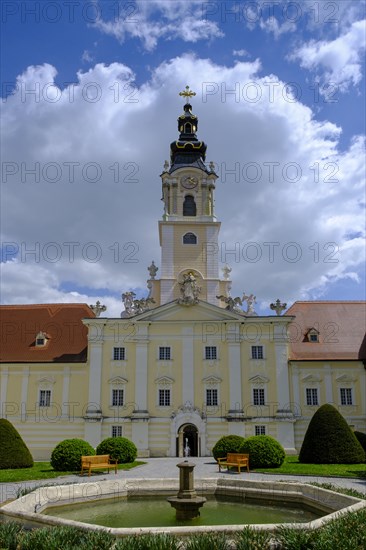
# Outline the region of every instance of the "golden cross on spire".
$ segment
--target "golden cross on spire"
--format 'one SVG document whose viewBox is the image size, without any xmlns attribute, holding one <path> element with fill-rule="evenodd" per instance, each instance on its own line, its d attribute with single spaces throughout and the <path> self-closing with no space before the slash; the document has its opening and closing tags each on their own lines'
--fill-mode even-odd
<svg viewBox="0 0 366 550">
<path fill-rule="evenodd" d="M 184 91 L 179 93 L 179 95 L 186 98 L 186 103 L 188 103 L 189 99 L 190 98 L 196 95 L 196 93 L 190 90 L 188 85 L 187 85 Z"/>
</svg>

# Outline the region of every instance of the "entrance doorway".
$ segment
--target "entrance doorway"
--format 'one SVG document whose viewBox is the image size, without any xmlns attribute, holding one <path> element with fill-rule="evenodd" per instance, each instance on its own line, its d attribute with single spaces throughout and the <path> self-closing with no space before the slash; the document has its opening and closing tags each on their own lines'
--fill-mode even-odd
<svg viewBox="0 0 366 550">
<path fill-rule="evenodd" d="M 185 424 L 180 427 L 178 431 L 177 444 L 177 456 L 182 457 L 186 456 L 185 451 L 187 448 L 189 453 L 188 456 L 199 456 L 199 449 L 198 430 L 196 426 L 192 424 Z"/>
</svg>

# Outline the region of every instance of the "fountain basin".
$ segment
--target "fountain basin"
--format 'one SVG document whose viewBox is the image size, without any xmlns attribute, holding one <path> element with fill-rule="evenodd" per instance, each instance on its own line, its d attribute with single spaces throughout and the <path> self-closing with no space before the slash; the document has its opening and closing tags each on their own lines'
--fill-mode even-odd
<svg viewBox="0 0 366 550">
<path fill-rule="evenodd" d="M 51 525 L 72 526 L 95 531 L 107 531 L 117 537 L 134 534 L 153 533 L 167 533 L 181 535 L 190 535 L 194 533 L 211 531 L 237 532 L 243 529 L 245 525 L 193 526 L 130 528 L 110 528 L 41 514 L 46 508 L 49 515 L 52 506 L 67 505 L 71 503 L 100 501 L 106 499 L 134 496 L 168 496 L 177 493 L 179 487 L 177 479 L 141 479 L 130 480 L 105 480 L 69 485 L 63 485 L 48 487 L 41 487 L 29 494 L 3 506 L 0 510 L 0 520 L 17 520 L 28 527 L 42 527 Z M 366 501 L 302 483 L 247 480 L 242 479 L 207 478 L 196 480 L 195 487 L 199 495 L 220 495 L 227 499 L 239 497 L 246 502 L 251 502 L 261 500 L 267 503 L 278 503 L 303 507 L 314 511 L 324 517 L 305 523 L 297 524 L 287 523 L 288 526 L 312 529 L 320 527 L 329 521 L 347 512 L 359 510 L 366 507 Z M 254 529 L 275 531 L 278 524 L 254 524 Z"/>
</svg>

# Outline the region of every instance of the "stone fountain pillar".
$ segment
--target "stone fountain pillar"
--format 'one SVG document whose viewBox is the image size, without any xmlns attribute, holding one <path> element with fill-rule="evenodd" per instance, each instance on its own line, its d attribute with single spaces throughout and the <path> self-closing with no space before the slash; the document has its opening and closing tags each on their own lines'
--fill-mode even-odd
<svg viewBox="0 0 366 550">
<path fill-rule="evenodd" d="M 179 491 L 176 497 L 171 497 L 167 498 L 168 502 L 176 509 L 176 520 L 190 520 L 200 515 L 199 509 L 206 502 L 206 498 L 202 497 L 198 497 L 194 487 L 194 481 L 193 470 L 196 465 L 187 460 L 176 465 L 180 469 L 179 482 Z"/>
</svg>

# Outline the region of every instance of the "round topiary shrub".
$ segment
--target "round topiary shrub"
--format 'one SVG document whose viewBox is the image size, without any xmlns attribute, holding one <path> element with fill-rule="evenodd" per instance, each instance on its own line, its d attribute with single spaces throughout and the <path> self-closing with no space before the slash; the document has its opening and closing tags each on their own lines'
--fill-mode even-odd
<svg viewBox="0 0 366 550">
<path fill-rule="evenodd" d="M 95 455 L 95 450 L 89 443 L 81 439 L 67 439 L 60 442 L 53 450 L 51 456 L 51 465 L 55 471 L 76 471 L 81 469 L 81 456 L 86 456 Z"/>
<path fill-rule="evenodd" d="M 362 432 L 356 431 L 354 431 L 354 433 L 357 439 L 363 448 L 366 454 L 366 434 Z"/>
<path fill-rule="evenodd" d="M 281 466 L 285 458 L 285 452 L 281 444 L 271 436 L 265 435 L 259 435 L 246 438 L 243 443 L 239 452 L 249 454 L 249 459 L 250 469 L 261 468 L 276 468 Z"/>
<path fill-rule="evenodd" d="M 5 469 L 28 468 L 33 466 L 34 462 L 31 453 L 18 432 L 12 424 L 6 419 L 0 419 L 0 439 L 1 443 L 0 448 L 0 469 Z"/>
<path fill-rule="evenodd" d="M 215 459 L 226 457 L 227 453 L 238 453 L 240 446 L 244 443 L 244 438 L 240 436 L 236 435 L 227 435 L 229 436 L 224 436 L 219 439 L 214 446 L 212 450 L 212 454 Z"/>
<path fill-rule="evenodd" d="M 103 440 L 98 446 L 95 453 L 99 455 L 104 454 L 109 454 L 112 459 L 117 459 L 119 463 L 127 463 L 132 462 L 136 459 L 137 455 L 137 449 L 133 442 L 126 438 L 122 437 L 111 437 Z"/>
<path fill-rule="evenodd" d="M 355 434 L 348 425 L 346 421 L 336 408 L 329 404 L 325 404 L 318 409 L 313 416 L 306 432 L 299 456 L 299 461 L 303 463 L 326 464 L 353 464 L 365 462 L 365 453 Z"/>
</svg>

